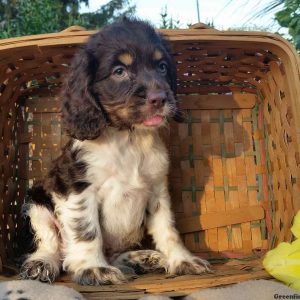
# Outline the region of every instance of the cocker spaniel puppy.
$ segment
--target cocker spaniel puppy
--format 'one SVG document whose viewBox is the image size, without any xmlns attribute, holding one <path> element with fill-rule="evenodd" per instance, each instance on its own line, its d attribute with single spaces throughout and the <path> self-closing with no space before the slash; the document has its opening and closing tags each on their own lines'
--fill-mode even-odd
<svg viewBox="0 0 300 300">
<path fill-rule="evenodd" d="M 53 163 L 52 169 L 43 184 L 34 186 L 30 192 L 27 212 L 35 238 L 36 250 L 28 256 L 21 269 L 21 277 L 52 282 L 59 274 L 61 268 L 70 273 L 75 281 L 84 285 L 96 285 L 110 283 L 120 283 L 125 279 L 120 269 L 125 266 L 146 272 L 163 268 L 168 274 L 200 274 L 209 270 L 208 262 L 192 255 L 184 246 L 174 226 L 174 219 L 171 211 L 167 180 L 169 160 L 167 151 L 158 134 L 158 128 L 166 123 L 169 118 L 179 119 L 180 115 L 177 109 L 175 97 L 176 81 L 176 70 L 167 42 L 147 23 L 137 20 L 125 19 L 106 27 L 91 37 L 84 48 L 78 52 L 73 62 L 63 90 L 62 109 L 64 124 L 72 139 L 65 147 L 61 155 Z M 153 238 L 156 250 L 133 250 L 140 242 L 146 230 Z"/>
</svg>

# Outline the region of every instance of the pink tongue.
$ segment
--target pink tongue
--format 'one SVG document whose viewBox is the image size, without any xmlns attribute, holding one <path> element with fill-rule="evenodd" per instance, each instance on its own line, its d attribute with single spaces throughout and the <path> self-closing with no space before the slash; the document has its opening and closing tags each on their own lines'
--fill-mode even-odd
<svg viewBox="0 0 300 300">
<path fill-rule="evenodd" d="M 151 117 L 144 120 L 143 123 L 144 125 L 151 126 L 157 125 L 161 123 L 163 119 L 161 116 L 156 115 L 156 116 Z"/>
</svg>

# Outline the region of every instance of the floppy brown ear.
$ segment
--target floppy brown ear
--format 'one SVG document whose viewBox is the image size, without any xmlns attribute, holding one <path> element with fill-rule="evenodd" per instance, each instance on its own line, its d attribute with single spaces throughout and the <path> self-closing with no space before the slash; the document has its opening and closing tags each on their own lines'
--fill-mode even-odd
<svg viewBox="0 0 300 300">
<path fill-rule="evenodd" d="M 98 62 L 92 53 L 85 48 L 77 53 L 71 65 L 69 74 L 63 89 L 62 110 L 63 120 L 65 128 L 69 135 L 78 140 L 94 139 L 100 136 L 102 131 L 107 125 L 107 117 L 101 105 L 99 97 L 93 93 L 93 87 L 95 75 L 98 66 Z"/>
</svg>

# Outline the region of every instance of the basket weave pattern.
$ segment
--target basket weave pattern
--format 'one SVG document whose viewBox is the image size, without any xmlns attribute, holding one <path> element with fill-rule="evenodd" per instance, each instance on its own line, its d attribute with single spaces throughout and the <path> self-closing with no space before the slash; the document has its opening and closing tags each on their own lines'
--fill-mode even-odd
<svg viewBox="0 0 300 300">
<path fill-rule="evenodd" d="M 244 257 L 259 253 L 275 246 L 278 242 L 292 239 L 290 228 L 294 216 L 300 205 L 299 148 L 299 65 L 295 52 L 279 38 L 243 33 L 221 33 L 216 31 L 191 29 L 187 30 L 163 31 L 171 40 L 178 71 L 178 97 L 181 109 L 187 114 L 186 122 L 180 124 L 170 123 L 170 132 L 166 137 L 171 156 L 170 187 L 177 225 L 187 247 L 196 254 L 212 257 Z M 1 231 L 0 248 L 1 261 L 4 266 L 12 264 L 18 253 L 17 243 L 21 221 L 20 211 L 28 187 L 47 173 L 51 161 L 58 156 L 67 139 L 61 126 L 59 92 L 66 72 L 76 49 L 92 32 L 78 31 L 11 39 L 0 41 L 0 227 Z"/>
<path fill-rule="evenodd" d="M 249 255 L 255 250 L 264 250 L 274 247 L 277 242 L 291 239 L 290 227 L 294 214 L 294 209 L 298 207 L 298 148 L 293 114 L 286 82 L 286 72 L 282 60 L 267 49 L 256 48 L 250 49 L 246 47 L 230 48 L 200 43 L 177 43 L 175 55 L 177 61 L 179 74 L 178 97 L 181 101 L 181 107 L 187 111 L 187 123 L 177 127 L 177 144 L 176 166 L 180 166 L 180 170 L 172 170 L 171 175 L 178 174 L 172 186 L 181 185 L 174 194 L 178 218 L 179 229 L 183 233 L 186 245 L 194 252 L 215 252 L 209 255 L 223 254 L 227 257 Z M 197 226 L 205 230 L 197 231 Z"/>
</svg>

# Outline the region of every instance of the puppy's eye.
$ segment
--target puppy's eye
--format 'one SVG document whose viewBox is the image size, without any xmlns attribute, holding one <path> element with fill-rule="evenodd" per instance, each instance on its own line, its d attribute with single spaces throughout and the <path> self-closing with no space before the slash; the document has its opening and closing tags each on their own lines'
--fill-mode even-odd
<svg viewBox="0 0 300 300">
<path fill-rule="evenodd" d="M 113 68 L 112 74 L 116 76 L 117 77 L 124 78 L 128 76 L 128 73 L 125 67 L 123 66 L 115 66 L 117 67 Z"/>
<path fill-rule="evenodd" d="M 166 75 L 168 70 L 168 66 L 167 66 L 166 62 L 163 61 L 159 63 L 158 66 L 158 70 L 161 74 Z"/>
</svg>

